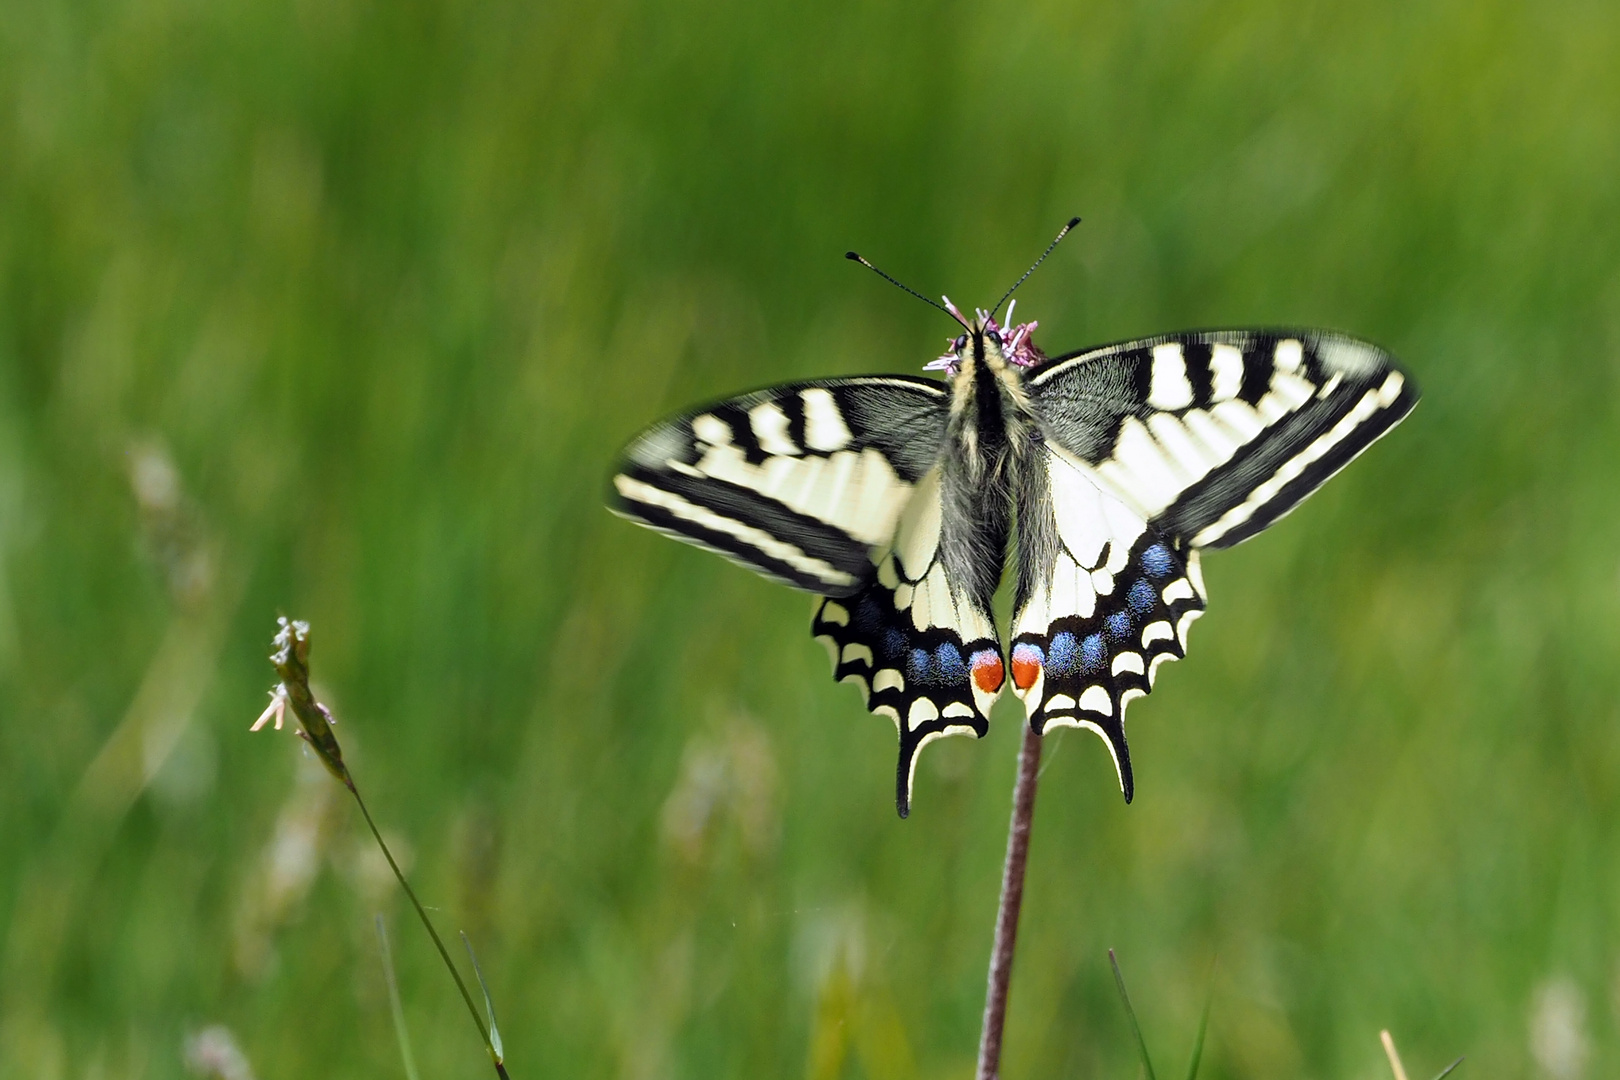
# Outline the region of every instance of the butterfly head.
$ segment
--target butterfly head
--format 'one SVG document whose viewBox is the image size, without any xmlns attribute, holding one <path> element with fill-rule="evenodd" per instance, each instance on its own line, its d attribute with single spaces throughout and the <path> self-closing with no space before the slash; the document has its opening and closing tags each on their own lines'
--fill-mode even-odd
<svg viewBox="0 0 1620 1080">
<path fill-rule="evenodd" d="M 962 323 L 965 332 L 948 341 L 946 352 L 924 366 L 924 370 L 939 370 L 953 376 L 960 371 L 965 357 L 986 356 L 1021 369 L 1031 368 L 1045 361 L 1046 357 L 1032 342 L 1031 337 L 1039 322 L 1014 323 L 1013 316 L 1016 300 L 1009 305 L 1006 315 L 1007 327 L 999 324 L 992 313 L 977 308 L 973 321 L 966 320 L 946 296 L 944 300 L 946 310 Z"/>
</svg>

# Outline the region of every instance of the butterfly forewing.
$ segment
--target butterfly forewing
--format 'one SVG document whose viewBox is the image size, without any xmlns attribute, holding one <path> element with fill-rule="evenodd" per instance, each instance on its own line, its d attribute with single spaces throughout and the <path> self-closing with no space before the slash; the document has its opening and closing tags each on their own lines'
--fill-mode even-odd
<svg viewBox="0 0 1620 1080">
<path fill-rule="evenodd" d="M 698 409 L 653 426 L 630 443 L 612 481 L 612 510 L 689 543 L 715 551 L 773 579 L 822 595 L 847 596 L 860 590 L 873 571 L 872 550 L 889 544 L 912 489 L 937 458 L 949 401 L 943 389 L 934 381 L 893 376 L 807 382 L 764 389 Z"/>
<path fill-rule="evenodd" d="M 1217 331 L 1176 335 L 1094 349 L 1048 363 L 1028 378 L 1029 392 L 1048 436 L 1095 468 L 1102 484 L 1167 535 L 1185 540 L 1192 547 L 1228 547 L 1253 535 L 1279 519 L 1408 413 L 1417 400 L 1416 387 L 1388 354 L 1367 342 L 1323 331 Z"/>
</svg>

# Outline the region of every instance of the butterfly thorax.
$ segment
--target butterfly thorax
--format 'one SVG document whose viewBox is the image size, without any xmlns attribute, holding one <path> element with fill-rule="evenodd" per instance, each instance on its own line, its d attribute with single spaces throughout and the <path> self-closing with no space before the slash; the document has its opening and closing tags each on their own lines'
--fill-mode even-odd
<svg viewBox="0 0 1620 1080">
<path fill-rule="evenodd" d="M 983 315 L 953 345 L 952 399 L 946 441 L 941 458 L 941 497 L 945 506 L 939 551 L 951 580 L 986 608 L 1000 581 L 1011 528 L 1014 498 L 1031 445 L 1039 437 L 1019 365 L 1008 360 L 998 328 Z"/>
<path fill-rule="evenodd" d="M 951 357 L 952 389 L 950 436 L 975 468 L 975 475 L 987 475 L 998 458 L 1006 453 L 1021 454 L 1035 423 L 1019 363 L 1009 360 L 996 326 L 982 317 L 974 322 L 971 330 L 954 341 Z"/>
</svg>

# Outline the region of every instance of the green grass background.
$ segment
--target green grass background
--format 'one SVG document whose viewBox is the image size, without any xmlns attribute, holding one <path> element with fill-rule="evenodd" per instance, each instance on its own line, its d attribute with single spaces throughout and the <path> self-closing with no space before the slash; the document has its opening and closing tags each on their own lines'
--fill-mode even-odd
<svg viewBox="0 0 1620 1080">
<path fill-rule="evenodd" d="M 471 0 L 18 0 L 0 5 L 0 1076 L 182 1077 L 185 1038 L 225 1023 L 261 1077 L 402 1077 L 371 919 L 389 918 L 415 1050 L 426 1077 L 486 1075 L 470 1023 L 339 793 L 286 732 L 247 734 L 273 680 L 265 658 L 278 612 L 313 621 L 315 674 L 360 781 L 442 925 L 471 933 L 495 992 L 514 1077 L 965 1078 L 971 1074 L 1021 714 L 1007 701 L 986 741 L 950 740 L 924 755 L 910 821 L 892 812 L 893 730 L 829 679 L 804 598 L 610 517 L 600 506 L 611 455 L 640 426 L 687 403 L 763 383 L 844 372 L 914 372 L 939 351 L 949 324 L 840 258 L 852 246 L 922 290 L 984 305 L 1016 276 L 1070 213 L 1087 221 L 1020 294 L 1049 351 L 1181 327 L 1287 323 L 1340 327 L 1388 345 L 1417 373 L 1426 398 L 1403 426 L 1273 532 L 1204 563 L 1212 602 L 1190 652 L 1130 714 L 1138 798 L 1123 806 L 1103 746 L 1082 732 L 1048 740 L 1004 1065 L 1011 1078 L 1134 1077 L 1137 1067 L 1104 952 L 1118 948 L 1162 1072 L 1178 1070 L 1213 985 L 1207 1077 L 1385 1076 L 1376 1031 L 1392 1027 L 1415 1076 L 1467 1052 L 1467 1078 L 1537 1076 L 1532 1019 L 1550 1009 L 1582 1031 L 1590 1077 L 1620 1070 L 1620 40 L 1613 3 L 1480 0 L 821 3 Z"/>
</svg>

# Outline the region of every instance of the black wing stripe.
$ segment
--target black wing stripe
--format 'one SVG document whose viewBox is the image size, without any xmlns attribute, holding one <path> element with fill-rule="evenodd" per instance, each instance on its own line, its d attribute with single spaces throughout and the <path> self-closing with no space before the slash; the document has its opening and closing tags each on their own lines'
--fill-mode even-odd
<svg viewBox="0 0 1620 1080">
<path fill-rule="evenodd" d="M 724 531 L 699 526 L 681 515 L 654 506 L 640 505 L 632 513 L 618 506 L 610 507 L 613 511 L 657 532 L 720 555 L 773 581 L 806 591 L 820 592 L 832 587 L 825 583 L 825 573 L 812 573 L 798 565 L 768 555 L 752 544 Z"/>
<path fill-rule="evenodd" d="M 662 473 L 633 467 L 626 470 L 623 475 L 652 485 L 712 511 L 720 516 L 746 525 L 792 545 L 812 558 L 825 561 L 845 572 L 863 577 L 870 568 L 869 547 L 853 542 L 848 533 L 815 517 L 796 512 L 776 500 L 764 497 L 746 487 L 715 479 L 695 477 L 677 473 Z"/>
<path fill-rule="evenodd" d="M 1417 396 L 1413 393 L 1403 401 L 1382 409 L 1367 422 L 1356 428 L 1352 436 L 1341 441 L 1320 458 L 1313 462 L 1298 476 L 1283 485 L 1276 495 L 1258 506 L 1247 521 L 1234 527 L 1205 546 L 1216 548 L 1230 547 L 1267 528 L 1340 471 L 1397 423 L 1415 406 Z"/>
<path fill-rule="evenodd" d="M 1227 467 L 1215 471 L 1186 490 L 1155 522 L 1164 532 L 1187 537 L 1194 546 L 1225 548 L 1251 537 L 1284 516 L 1409 413 L 1417 401 L 1416 390 L 1400 371 L 1390 371 L 1379 382 L 1316 398 L 1282 420 L 1266 436 L 1249 444 Z"/>
<path fill-rule="evenodd" d="M 1184 350 L 1186 377 L 1190 385 L 1192 401 L 1211 401 L 1214 395 L 1212 353 L 1213 347 L 1210 343 L 1193 341 L 1186 344 Z"/>
<path fill-rule="evenodd" d="M 724 554 L 768 576 L 803 589 L 831 595 L 843 595 L 858 589 L 862 578 L 872 571 L 867 548 L 838 530 L 733 484 L 629 467 L 614 478 L 614 496 L 609 506 L 615 512 L 665 533 Z"/>
</svg>

